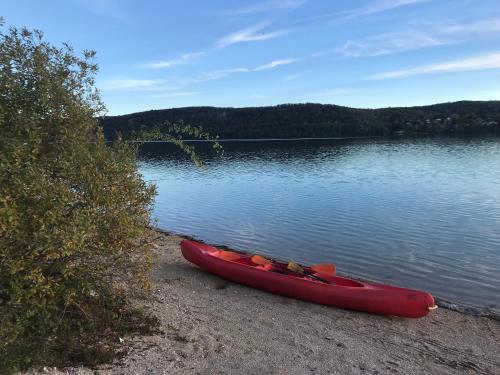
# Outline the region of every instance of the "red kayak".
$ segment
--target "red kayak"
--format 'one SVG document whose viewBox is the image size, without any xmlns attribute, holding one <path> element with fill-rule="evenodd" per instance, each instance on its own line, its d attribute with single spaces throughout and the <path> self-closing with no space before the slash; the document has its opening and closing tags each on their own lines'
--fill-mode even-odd
<svg viewBox="0 0 500 375">
<path fill-rule="evenodd" d="M 252 259 L 257 259 L 245 254 L 225 251 L 205 244 L 190 240 L 182 240 L 181 245 L 182 255 L 189 261 L 209 272 L 229 280 L 269 292 L 294 298 L 319 304 L 378 314 L 414 318 L 424 317 L 432 310 L 437 307 L 432 296 L 428 293 L 420 291 L 386 285 L 362 282 L 318 271 L 314 267 L 303 267 L 303 273 L 294 272 L 289 270 L 286 263 L 273 262 L 269 265 L 256 264 Z M 227 254 L 233 255 L 228 258 Z"/>
</svg>

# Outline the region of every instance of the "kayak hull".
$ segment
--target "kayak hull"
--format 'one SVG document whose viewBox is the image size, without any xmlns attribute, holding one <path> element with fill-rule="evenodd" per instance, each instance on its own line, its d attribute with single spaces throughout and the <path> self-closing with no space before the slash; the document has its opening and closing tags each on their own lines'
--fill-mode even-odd
<svg viewBox="0 0 500 375">
<path fill-rule="evenodd" d="M 198 242 L 184 239 L 181 243 L 181 250 L 183 255 L 188 261 L 209 272 L 231 281 L 272 293 L 319 304 L 383 315 L 388 315 L 412 318 L 418 318 L 426 316 L 435 306 L 433 297 L 428 293 L 416 290 L 380 284 L 362 282 L 338 276 L 327 275 L 320 272 L 314 273 L 330 283 L 322 282 L 310 277 L 273 272 L 253 264 L 245 254 L 241 254 L 241 261 L 227 261 L 219 257 L 220 249 Z"/>
</svg>

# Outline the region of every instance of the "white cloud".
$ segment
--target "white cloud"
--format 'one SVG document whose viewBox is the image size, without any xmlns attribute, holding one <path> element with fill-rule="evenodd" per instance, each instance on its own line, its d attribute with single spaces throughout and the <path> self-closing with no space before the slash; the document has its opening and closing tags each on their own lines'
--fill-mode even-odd
<svg viewBox="0 0 500 375">
<path fill-rule="evenodd" d="M 169 60 L 154 62 L 149 63 L 145 65 L 145 68 L 157 69 L 160 68 L 168 68 L 176 65 L 185 64 L 194 59 L 204 54 L 206 52 L 196 52 L 194 53 L 188 53 L 184 54 L 177 58 Z"/>
<path fill-rule="evenodd" d="M 240 73 L 249 72 L 252 70 L 249 68 L 232 68 L 230 69 L 225 69 L 208 72 L 203 73 L 203 77 L 199 78 L 200 79 L 195 79 L 191 82 L 189 83 L 195 83 L 208 81 L 220 79 L 224 78 L 235 73 Z"/>
<path fill-rule="evenodd" d="M 289 58 L 280 59 L 274 60 L 268 63 L 255 67 L 243 67 L 226 69 L 216 70 L 208 72 L 203 73 L 203 76 L 198 78 L 194 78 L 183 81 L 183 84 L 192 84 L 204 82 L 221 79 L 236 73 L 243 73 L 256 72 L 263 71 L 294 63 L 301 59 Z"/>
<path fill-rule="evenodd" d="M 378 56 L 419 49 L 435 46 L 452 44 L 457 42 L 445 37 L 432 35 L 424 32 L 416 31 L 406 31 L 404 32 L 383 34 L 357 41 L 347 40 L 340 51 L 345 57 L 357 57 Z"/>
<path fill-rule="evenodd" d="M 261 32 L 269 25 L 265 23 L 260 23 L 244 29 L 242 29 L 227 35 L 219 39 L 216 44 L 217 48 L 221 49 L 237 43 L 255 41 L 262 41 L 278 37 L 285 34 L 290 31 L 284 30 L 278 30 L 266 32 Z"/>
<path fill-rule="evenodd" d="M 103 90 L 122 90 L 143 89 L 149 89 L 154 87 L 163 81 L 156 80 L 136 79 L 117 79 L 115 80 L 111 80 L 103 82 L 103 84 L 99 87 Z"/>
<path fill-rule="evenodd" d="M 287 75 L 284 79 L 285 81 L 289 81 L 294 80 L 300 77 L 302 75 L 300 74 L 289 74 L 291 75 Z"/>
<path fill-rule="evenodd" d="M 177 97 L 192 96 L 200 94 L 200 92 L 186 91 L 182 92 L 172 92 L 155 95 L 150 96 L 156 98 Z"/>
<path fill-rule="evenodd" d="M 348 40 L 339 51 L 346 57 L 363 57 L 384 55 L 436 46 L 454 44 L 469 39 L 474 36 L 491 36 L 492 34 L 500 32 L 500 19 L 487 19 L 468 24 L 456 24 L 456 23 L 432 27 L 425 31 L 415 30 L 406 30 L 401 32 L 381 34 L 356 41 Z"/>
<path fill-rule="evenodd" d="M 205 80 L 213 80 L 223 78 L 229 75 L 236 73 L 256 72 L 266 70 L 272 69 L 284 65 L 291 64 L 299 60 L 297 59 L 289 58 L 280 59 L 274 60 L 270 62 L 256 67 L 250 68 L 245 67 L 226 69 L 218 70 L 205 73 L 204 72 L 204 76 L 208 79 Z"/>
<path fill-rule="evenodd" d="M 369 79 L 378 80 L 404 78 L 410 76 L 451 72 L 462 71 L 469 71 L 491 69 L 496 69 L 500 68 L 500 52 L 489 54 L 476 57 L 450 61 L 406 69 L 392 71 L 371 75 Z"/>
<path fill-rule="evenodd" d="M 286 59 L 280 59 L 272 61 L 268 63 L 252 69 L 252 71 L 259 71 L 271 69 L 282 65 L 285 65 L 293 63 L 297 61 L 297 59 L 288 58 Z"/>
<path fill-rule="evenodd" d="M 429 1 L 431 0 L 384 0 L 375 2 L 370 5 L 363 7 L 358 8 L 344 12 L 343 17 L 346 18 L 355 18 L 359 17 L 387 11 L 404 6 L 416 4 Z"/>
<path fill-rule="evenodd" d="M 314 53 L 310 56 L 314 58 L 317 57 L 321 57 L 326 55 L 330 52 L 328 51 L 321 51 Z"/>
<path fill-rule="evenodd" d="M 261 13 L 276 10 L 293 10 L 300 7 L 305 4 L 307 0 L 273 0 L 254 4 L 235 10 L 227 12 L 227 14 L 232 15 L 244 15 Z"/>
<path fill-rule="evenodd" d="M 477 33 L 486 35 L 491 33 L 500 32 L 500 18 L 489 18 L 472 23 L 463 25 L 465 24 L 450 23 L 446 25 L 443 25 L 437 28 L 437 31 L 443 34 L 458 34 Z"/>
<path fill-rule="evenodd" d="M 301 19 L 299 22 L 305 22 L 323 19 L 334 19 L 345 20 L 357 18 L 374 14 L 392 10 L 401 7 L 430 1 L 432 0 L 381 0 L 373 2 L 369 5 L 357 8 L 323 14 Z"/>
<path fill-rule="evenodd" d="M 97 86 L 104 91 L 147 91 L 166 92 L 179 90 L 179 87 L 170 86 L 166 86 L 165 83 L 166 81 L 162 79 L 113 79 L 104 81 Z"/>
</svg>

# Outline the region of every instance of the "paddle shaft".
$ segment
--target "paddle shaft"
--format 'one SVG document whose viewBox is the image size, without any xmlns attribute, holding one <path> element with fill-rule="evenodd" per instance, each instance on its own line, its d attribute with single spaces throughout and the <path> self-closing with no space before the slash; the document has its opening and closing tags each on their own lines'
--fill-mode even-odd
<svg viewBox="0 0 500 375">
<path fill-rule="evenodd" d="M 305 271 L 299 272 L 292 270 L 287 268 L 286 270 L 290 272 L 298 273 L 300 275 L 312 277 L 312 278 L 322 282 L 323 283 L 327 284 L 331 284 L 331 282 L 313 274 Z M 284 272 L 285 271 L 279 268 L 275 268 L 271 271 L 274 271 L 280 273 Z M 283 272 L 278 272 L 281 271 Z"/>
<path fill-rule="evenodd" d="M 327 284 L 331 284 L 332 283 L 320 277 L 313 274 L 308 273 L 304 271 L 303 274 L 307 276 L 309 276 L 317 280 Z"/>
<path fill-rule="evenodd" d="M 330 282 L 324 279 L 304 270 L 301 266 L 293 262 L 290 262 L 286 269 L 289 271 L 297 273 L 302 275 L 311 277 L 319 281 L 327 284 L 331 284 Z M 280 268 L 275 266 L 273 262 L 269 260 L 258 255 L 254 255 L 251 259 L 254 263 L 262 265 L 268 265 L 272 266 L 271 271 L 282 273 Z M 290 265 L 295 265 L 295 269 Z"/>
</svg>

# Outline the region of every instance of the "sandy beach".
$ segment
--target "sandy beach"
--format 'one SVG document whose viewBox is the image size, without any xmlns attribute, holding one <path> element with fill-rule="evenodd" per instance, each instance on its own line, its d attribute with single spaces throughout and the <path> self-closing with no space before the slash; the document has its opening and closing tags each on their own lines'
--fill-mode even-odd
<svg viewBox="0 0 500 375">
<path fill-rule="evenodd" d="M 480 317 L 440 308 L 421 320 L 379 316 L 316 305 L 266 293 L 229 282 L 202 271 L 184 260 L 180 252 L 181 237 L 160 232 L 157 240 L 158 262 L 153 272 L 154 286 L 153 296 L 147 303 L 148 308 L 161 319 L 163 333 L 147 337 L 126 337 L 124 343 L 129 349 L 127 355 L 112 365 L 102 366 L 97 372 L 104 374 L 458 374 L 500 374 L 499 344 L 500 340 L 500 320 L 484 317 Z M 87 374 L 96 371 L 83 368 L 71 368 L 63 372 L 74 374 Z M 55 369 L 45 369 L 50 373 L 62 373 Z"/>
</svg>

